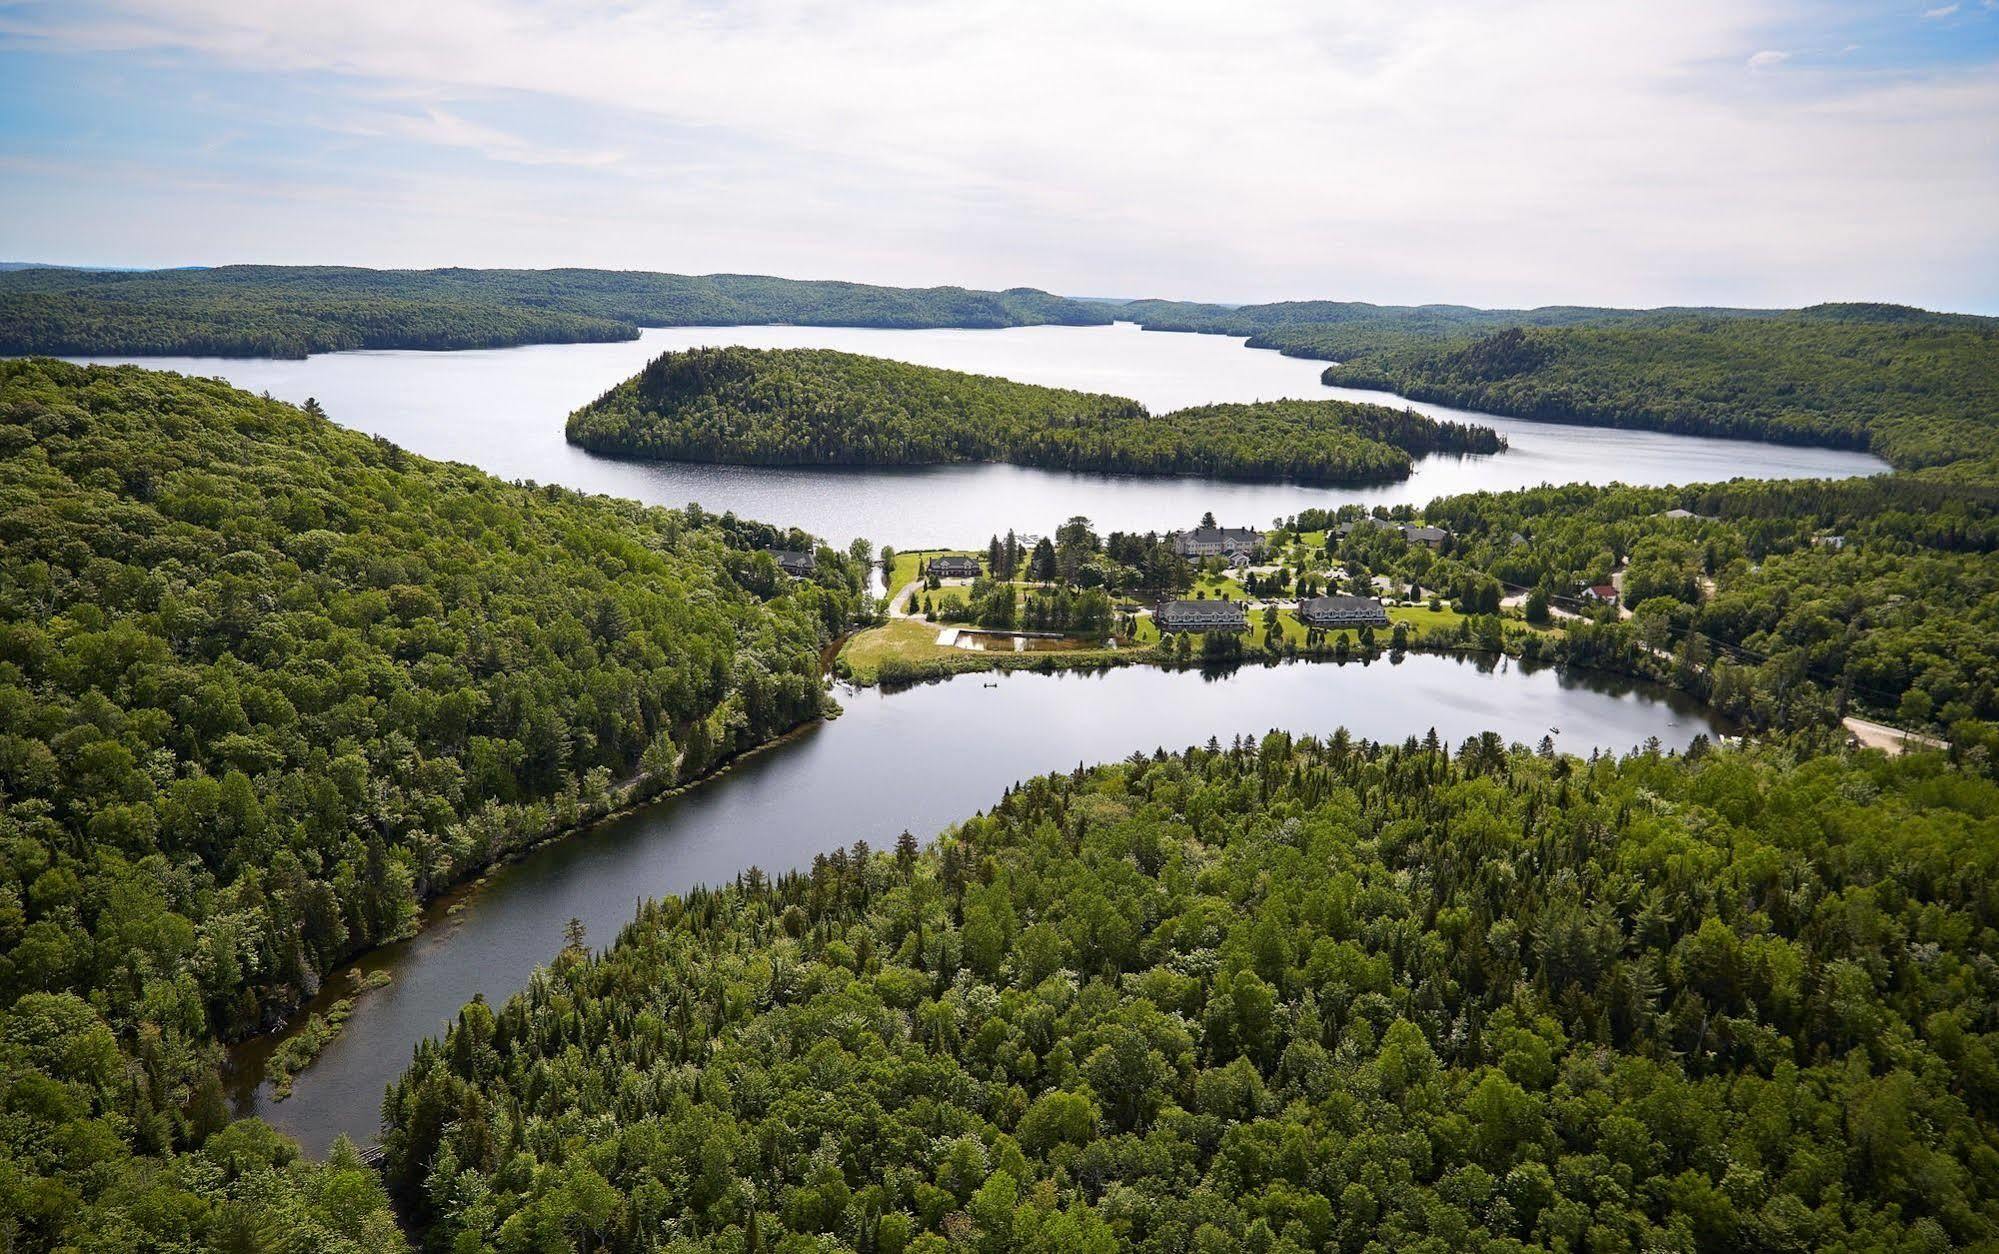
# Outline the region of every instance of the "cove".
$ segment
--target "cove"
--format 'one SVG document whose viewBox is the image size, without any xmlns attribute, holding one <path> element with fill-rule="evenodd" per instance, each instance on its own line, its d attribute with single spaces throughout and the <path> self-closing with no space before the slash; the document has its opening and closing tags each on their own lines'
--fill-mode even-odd
<svg viewBox="0 0 1999 1254">
<path fill-rule="evenodd" d="M 358 351 L 291 360 L 168 357 L 87 359 L 222 377 L 238 387 L 298 403 L 315 396 L 334 420 L 430 457 L 466 462 L 507 479 L 528 479 L 673 506 L 696 502 L 710 510 L 803 528 L 840 545 L 857 536 L 902 547 L 978 542 L 1010 528 L 1046 535 L 1070 515 L 1088 515 L 1102 532 L 1160 530 L 1189 525 L 1210 509 L 1224 522 L 1261 525 L 1312 506 L 1421 504 L 1446 494 L 1571 482 L 1659 485 L 1753 478 L 1846 477 L 1884 472 L 1887 464 L 1867 453 L 1513 419 L 1321 384 L 1323 362 L 1287 357 L 1228 337 L 1142 331 L 1131 323 L 1092 327 L 1027 327 L 998 330 L 901 330 L 772 326 L 652 328 L 637 341 L 446 352 Z M 563 439 L 564 418 L 664 351 L 704 345 L 831 348 L 1036 383 L 1132 396 L 1156 412 L 1209 402 L 1341 398 L 1412 407 L 1428 415 L 1492 426 L 1506 435 L 1511 447 L 1496 456 L 1427 456 L 1406 481 L 1356 488 L 1073 473 L 994 465 L 871 470 L 742 467 L 623 461 L 586 454 Z"/>
<path fill-rule="evenodd" d="M 259 1114 L 319 1154 L 342 1132 L 363 1144 L 375 1138 L 382 1095 L 421 1038 L 438 1032 L 476 994 L 503 1001 L 561 948 L 566 920 L 582 919 L 594 948 L 611 944 L 640 899 L 726 881 L 753 864 L 773 873 L 808 866 L 814 855 L 861 840 L 886 849 L 905 828 L 924 839 L 996 801 L 1006 787 L 1032 775 L 1275 729 L 1324 736 L 1343 726 L 1356 737 L 1397 742 L 1433 729 L 1451 746 L 1486 729 L 1529 745 L 1548 735 L 1567 753 L 1626 752 L 1655 738 L 1671 749 L 1726 729 L 1689 697 L 1635 681 L 1482 657 L 1412 654 L 1395 661 L 1253 665 L 1220 674 L 1137 666 L 1098 672 L 970 674 L 897 692 L 840 689 L 843 712 L 681 794 L 543 847 L 474 888 L 435 904 L 422 934 L 363 956 L 356 966 L 392 973 L 392 984 L 360 995 L 344 1032 L 297 1078 L 290 1099 L 274 1103 L 258 1079 L 274 1040 L 262 1037 L 235 1050 L 232 1082 L 239 1114 Z"/>
</svg>

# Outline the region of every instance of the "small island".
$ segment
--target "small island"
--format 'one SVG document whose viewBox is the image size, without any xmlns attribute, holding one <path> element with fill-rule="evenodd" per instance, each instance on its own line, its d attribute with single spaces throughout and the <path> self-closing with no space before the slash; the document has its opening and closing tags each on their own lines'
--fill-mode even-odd
<svg viewBox="0 0 1999 1254">
<path fill-rule="evenodd" d="M 1336 483 L 1388 482 L 1409 476 L 1417 456 L 1438 452 L 1492 454 L 1504 449 L 1504 439 L 1488 428 L 1435 420 L 1410 410 L 1332 400 L 1213 404 L 1154 415 L 1134 399 L 1054 388 L 828 350 L 729 348 L 669 352 L 568 419 L 568 441 L 596 453 L 633 458 L 773 466 L 917 466 L 959 463 L 1004 463 L 1060 470 Z"/>
</svg>

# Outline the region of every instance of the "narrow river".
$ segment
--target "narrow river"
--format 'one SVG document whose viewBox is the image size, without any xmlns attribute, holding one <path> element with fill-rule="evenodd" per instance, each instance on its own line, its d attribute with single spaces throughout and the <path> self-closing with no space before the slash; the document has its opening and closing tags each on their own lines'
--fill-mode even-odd
<svg viewBox="0 0 1999 1254">
<path fill-rule="evenodd" d="M 1410 655 L 1397 662 L 1249 666 L 1223 676 L 1135 667 L 1098 673 L 968 675 L 895 693 L 840 690 L 845 712 L 677 797 L 550 846 L 493 875 L 483 888 L 434 908 L 432 925 L 412 941 L 369 954 L 360 968 L 392 972 L 391 985 L 362 995 L 344 1033 L 298 1078 L 291 1098 L 275 1103 L 255 1082 L 270 1043 L 261 1040 L 237 1052 L 239 1111 L 261 1115 L 320 1153 L 342 1132 L 362 1142 L 374 1138 L 383 1088 L 403 1070 L 416 1041 L 441 1029 L 476 992 L 500 1001 L 561 947 L 565 921 L 580 918 L 594 946 L 610 944 L 641 898 L 729 880 L 752 863 L 772 872 L 809 865 L 813 855 L 860 840 L 887 848 L 905 828 L 925 838 L 994 802 L 1008 785 L 1034 774 L 1277 728 L 1324 735 L 1344 725 L 1356 736 L 1396 741 L 1434 728 L 1451 745 L 1485 729 L 1530 744 L 1549 734 L 1565 752 L 1628 751 L 1654 736 L 1671 748 L 1722 730 L 1694 701 L 1648 685 L 1487 659 Z"/>
</svg>

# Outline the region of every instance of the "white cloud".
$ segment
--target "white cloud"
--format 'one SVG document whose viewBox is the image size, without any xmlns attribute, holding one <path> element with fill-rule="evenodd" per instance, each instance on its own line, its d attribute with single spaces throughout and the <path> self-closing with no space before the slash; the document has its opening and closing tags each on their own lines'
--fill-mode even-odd
<svg viewBox="0 0 1999 1254">
<path fill-rule="evenodd" d="M 476 151 L 493 160 L 533 166 L 554 165 L 600 167 L 614 164 L 622 158 L 617 150 L 571 148 L 537 144 L 499 129 L 474 122 L 435 106 L 416 114 L 383 114 L 340 124 L 341 128 L 360 135 L 391 134 L 426 143 Z"/>
<path fill-rule="evenodd" d="M 1925 10 L 1923 18 L 1933 20 L 1947 18 L 1957 13 L 1961 7 L 1957 2 Z"/>
<path fill-rule="evenodd" d="M 358 202 L 346 229 L 301 231 L 285 213 L 216 212 L 174 256 L 219 251 L 404 264 L 589 264 L 704 269 L 1239 299 L 1324 296 L 1403 300 L 1783 303 L 1841 297 L 1941 300 L 1999 260 L 1979 207 L 1999 202 L 1999 76 L 1841 77 L 1802 58 L 1769 75 L 1787 56 L 1765 42 L 1804 13 L 1797 0 L 1696 0 L 1665 7 L 1572 0 L 1388 6 L 1301 1 L 1225 7 L 1185 0 L 1126 0 L 1033 7 L 841 0 L 627 3 L 622 0 L 347 0 L 115 0 L 90 19 L 65 6 L 57 39 L 102 48 L 179 51 L 238 70 L 340 74 L 367 91 L 341 126 L 498 162 L 486 175 L 410 168 L 368 194 L 396 203 Z M 55 232 L 93 193 L 47 188 L 39 220 Z M 618 173 L 618 196 L 578 195 L 578 181 Z M 542 125 L 513 124 L 537 100 L 549 106 Z M 265 191 L 248 180 L 236 199 L 253 204 Z"/>
</svg>

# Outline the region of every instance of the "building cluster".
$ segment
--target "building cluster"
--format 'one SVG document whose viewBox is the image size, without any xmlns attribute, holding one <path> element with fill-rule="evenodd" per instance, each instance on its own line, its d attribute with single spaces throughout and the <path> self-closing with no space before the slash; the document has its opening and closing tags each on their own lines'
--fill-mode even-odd
<svg viewBox="0 0 1999 1254">
<path fill-rule="evenodd" d="M 1398 523 L 1366 517 L 1358 520 L 1337 524 L 1333 530 L 1339 538 L 1345 538 L 1360 529 L 1383 528 L 1400 535 L 1406 543 L 1421 545 L 1434 550 L 1440 548 L 1450 535 L 1446 529 L 1420 524 Z"/>
</svg>

